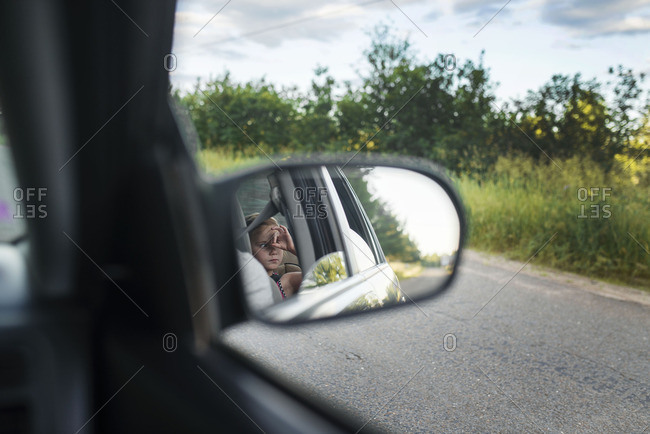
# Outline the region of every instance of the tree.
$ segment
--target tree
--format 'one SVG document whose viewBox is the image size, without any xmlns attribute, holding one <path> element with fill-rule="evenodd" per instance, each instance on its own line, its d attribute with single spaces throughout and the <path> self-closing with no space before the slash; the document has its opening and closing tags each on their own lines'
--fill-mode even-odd
<svg viewBox="0 0 650 434">
<path fill-rule="evenodd" d="M 333 89 L 336 81 L 330 76 L 326 75 L 329 70 L 325 67 L 318 67 L 315 71 L 316 79 L 312 80 L 311 91 L 304 100 L 298 120 L 299 136 L 297 139 L 300 143 L 311 150 L 317 150 L 321 151 L 326 148 L 337 139 L 338 132 L 336 122 L 332 115 L 332 111 L 334 107 Z M 322 84 L 316 80 L 322 78 Z"/>
<path fill-rule="evenodd" d="M 507 128 L 507 120 L 505 115 L 501 113 L 496 105 L 493 90 L 495 86 L 490 80 L 489 71 L 483 64 L 483 52 L 477 65 L 469 59 L 455 69 L 453 97 L 450 109 L 449 126 L 439 138 L 437 147 L 433 157 L 458 174 L 470 174 L 479 175 L 483 174 L 494 165 L 499 155 L 505 151 L 501 140 L 499 132 Z"/>
<path fill-rule="evenodd" d="M 612 162 L 619 148 L 615 146 L 614 134 L 608 125 L 610 117 L 605 100 L 600 91 L 600 84 L 594 80 L 584 81 L 579 73 L 573 76 L 563 75 L 554 75 L 551 80 L 535 92 L 529 91 L 525 101 L 515 101 L 515 109 L 511 116 L 521 130 L 512 129 L 508 142 L 508 151 L 526 155 L 545 161 L 544 153 L 551 158 L 566 159 L 576 156 L 588 158 L 604 166 Z"/>
<path fill-rule="evenodd" d="M 241 84 L 233 84 L 228 73 L 224 76 L 205 84 L 198 83 L 194 91 L 182 97 L 182 101 L 188 108 L 204 148 L 226 147 L 235 151 L 244 151 L 252 149 L 254 153 L 259 153 L 258 147 L 267 152 L 277 152 L 284 148 L 296 147 L 295 120 L 295 102 L 279 93 L 272 84 L 268 84 L 263 80 Z"/>
<path fill-rule="evenodd" d="M 621 66 L 609 69 L 612 79 L 604 85 L 596 80 L 584 80 L 581 75 L 555 75 L 537 90 L 529 92 L 523 99 L 497 105 L 489 69 L 483 65 L 483 52 L 477 62 L 468 59 L 457 64 L 454 57 L 439 55 L 432 61 L 419 61 L 408 40 L 396 37 L 387 25 L 379 25 L 371 32 L 371 45 L 364 53 L 368 68 L 358 75 L 362 83 L 356 87 L 347 81 L 342 97 L 336 98 L 337 84 L 326 67 L 318 66 L 309 91 L 304 95 L 284 89 L 278 90 L 263 79 L 243 84 L 231 82 L 229 73 L 205 84 L 198 82 L 195 90 L 180 98 L 189 109 L 204 148 L 224 147 L 235 152 L 260 154 L 259 148 L 269 153 L 288 151 L 355 151 L 403 154 L 433 159 L 457 174 L 482 177 L 492 171 L 499 156 L 521 155 L 548 164 L 555 159 L 565 160 L 575 156 L 592 160 L 608 171 L 628 158 L 635 166 L 635 177 L 645 169 L 636 156 L 645 152 L 644 113 L 650 112 L 649 95 L 641 86 L 645 77 Z"/>
<path fill-rule="evenodd" d="M 636 74 L 631 70 L 620 65 L 616 68 L 610 67 L 609 74 L 613 76 L 613 80 L 609 81 L 608 85 L 613 86 L 614 97 L 611 106 L 611 114 L 609 119 L 611 131 L 615 132 L 613 146 L 618 152 L 633 157 L 638 154 L 636 146 L 645 134 L 647 134 L 648 116 L 650 112 L 650 90 L 644 98 L 641 86 L 647 76 L 643 73 Z"/>
<path fill-rule="evenodd" d="M 434 62 L 417 64 L 414 54 L 411 50 L 409 41 L 394 37 L 387 26 L 381 25 L 375 28 L 370 49 L 365 54 L 370 68 L 368 74 L 362 77 L 363 83 L 359 89 L 354 90 L 350 89 L 339 106 L 338 117 L 342 137 L 357 144 L 358 148 L 367 144 L 366 149 L 383 152 L 404 153 L 411 155 L 430 156 L 436 137 L 447 123 L 453 98 L 449 91 L 452 79 L 450 74 L 441 62 Z"/>
<path fill-rule="evenodd" d="M 483 65 L 482 60 L 477 64 L 469 60 L 457 66 L 455 59 L 440 55 L 432 62 L 418 62 L 410 47 L 409 41 L 394 37 L 387 26 L 378 26 L 372 35 L 371 48 L 365 52 L 370 72 L 361 76 L 363 83 L 359 89 L 349 89 L 338 105 L 337 117 L 342 138 L 346 138 L 349 150 L 361 149 L 378 152 L 407 154 L 435 159 L 456 172 L 478 170 L 484 171 L 497 159 L 499 142 L 487 127 L 499 119 L 495 116 L 493 86 L 489 78 L 489 72 Z"/>
</svg>

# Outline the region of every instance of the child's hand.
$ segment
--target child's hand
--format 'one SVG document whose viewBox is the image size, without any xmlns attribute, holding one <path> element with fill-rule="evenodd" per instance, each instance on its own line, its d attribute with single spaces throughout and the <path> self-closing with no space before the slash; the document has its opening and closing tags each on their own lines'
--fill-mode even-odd
<svg viewBox="0 0 650 434">
<path fill-rule="evenodd" d="M 271 228 L 274 232 L 269 244 L 274 247 L 284 250 L 296 255 L 295 247 L 291 236 L 288 230 L 285 226 L 280 225 Z"/>
</svg>

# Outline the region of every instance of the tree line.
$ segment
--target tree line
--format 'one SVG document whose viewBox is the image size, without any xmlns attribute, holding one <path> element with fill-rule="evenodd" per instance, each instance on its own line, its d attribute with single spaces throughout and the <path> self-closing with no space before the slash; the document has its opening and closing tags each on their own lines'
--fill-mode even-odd
<svg viewBox="0 0 650 434">
<path fill-rule="evenodd" d="M 364 52 L 367 68 L 359 76 L 359 84 L 339 83 L 329 74 L 326 67 L 317 67 L 308 93 L 299 92 L 296 88 L 279 88 L 263 79 L 244 83 L 235 82 L 228 73 L 207 82 L 198 82 L 193 91 L 182 93 L 176 90 L 174 95 L 188 108 L 204 149 L 223 149 L 244 155 L 259 155 L 258 147 L 268 153 L 356 151 L 405 154 L 433 159 L 458 175 L 483 176 L 493 168 L 500 156 L 519 156 L 536 159 L 540 164 L 552 164 L 553 159 L 565 159 L 577 156 L 591 160 L 608 172 L 617 160 L 649 161 L 647 146 L 650 141 L 650 93 L 642 86 L 646 76 L 619 65 L 609 69 L 609 80 L 585 79 L 581 74 L 555 75 L 537 90 L 530 90 L 525 97 L 498 104 L 494 92 L 497 86 L 483 62 L 483 53 L 477 61 L 469 60 L 456 64 L 452 57 L 440 55 L 433 60 L 423 61 L 417 58 L 408 40 L 396 38 L 388 26 L 380 25 L 373 30 L 371 46 Z"/>
</svg>

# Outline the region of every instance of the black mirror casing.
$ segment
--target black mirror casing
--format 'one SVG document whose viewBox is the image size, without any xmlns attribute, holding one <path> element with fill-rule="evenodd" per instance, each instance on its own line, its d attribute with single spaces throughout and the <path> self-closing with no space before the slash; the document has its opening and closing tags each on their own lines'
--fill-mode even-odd
<svg viewBox="0 0 650 434">
<path fill-rule="evenodd" d="M 256 317 L 264 321 L 276 323 L 292 323 L 315 319 L 321 319 L 369 310 L 365 307 L 354 309 L 346 309 L 330 314 L 324 305 L 331 302 L 323 291 L 317 296 L 324 300 L 314 302 L 309 306 L 295 307 L 297 296 L 280 305 L 276 304 L 263 312 L 253 307 L 247 298 L 245 279 L 243 269 L 257 262 L 250 259 L 238 260 L 237 247 L 242 248 L 242 217 L 241 204 L 234 199 L 244 182 L 257 177 L 262 179 L 269 173 L 277 173 L 279 178 L 292 176 L 294 180 L 299 178 L 298 174 L 322 171 L 336 167 L 345 169 L 354 166 L 362 168 L 402 169 L 432 181 L 443 191 L 458 219 L 457 248 L 453 255 L 452 269 L 445 267 L 449 272 L 437 280 L 436 290 L 425 296 L 419 293 L 412 299 L 403 291 L 402 304 L 440 295 L 448 289 L 456 274 L 457 266 L 460 262 L 466 235 L 466 216 L 463 204 L 451 181 L 440 166 L 430 161 L 414 157 L 358 155 L 317 155 L 319 156 L 292 157 L 245 169 L 218 178 L 209 183 L 208 202 L 208 214 L 215 217 L 209 221 L 219 228 L 212 233 L 210 243 L 214 257 L 214 269 L 218 286 L 215 291 L 218 301 L 221 326 L 242 321 L 247 317 Z M 335 236 L 342 238 L 340 217 L 333 219 L 329 215 L 327 225 Z M 300 240 L 306 237 L 299 227 L 293 227 L 289 221 L 286 226 L 296 239 L 296 245 L 299 254 L 301 250 Z M 278 210 L 278 191 L 275 185 L 273 196 L 267 198 L 275 210 L 287 214 L 288 208 Z M 336 241 L 323 239 L 323 245 L 332 244 L 325 253 L 337 250 Z M 305 300 L 308 291 L 301 286 L 298 294 Z M 318 213 L 317 204 L 308 208 Z M 372 307 L 385 306 L 380 300 Z M 289 304 L 297 313 L 289 314 Z M 390 271 L 378 270 L 387 277 Z M 356 275 L 365 280 L 362 272 Z M 348 261 L 347 268 L 355 266 Z M 202 309 L 204 315 L 211 309 Z M 381 247 L 376 255 L 382 256 Z M 349 290 L 340 290 L 338 294 L 342 294 Z M 283 192 L 286 197 L 291 192 Z M 206 300 L 206 308 L 211 303 Z M 263 208 L 260 201 L 258 209 Z M 319 217 L 314 214 L 314 221 Z M 308 261 L 313 261 L 313 254 Z M 302 268 L 303 273 L 309 270 Z"/>
</svg>

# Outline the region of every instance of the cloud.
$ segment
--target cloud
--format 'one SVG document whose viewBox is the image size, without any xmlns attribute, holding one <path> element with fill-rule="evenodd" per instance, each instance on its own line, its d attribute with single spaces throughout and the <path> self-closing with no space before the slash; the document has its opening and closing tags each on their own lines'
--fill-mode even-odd
<svg viewBox="0 0 650 434">
<path fill-rule="evenodd" d="M 442 16 L 443 14 L 441 11 L 437 10 L 433 10 L 424 16 L 423 19 L 426 22 L 431 22 L 436 20 Z"/>
<path fill-rule="evenodd" d="M 281 0 L 273 2 L 267 2 L 259 0 L 240 0 L 229 2 L 226 6 L 205 0 L 195 0 L 190 2 L 180 2 L 176 22 L 175 37 L 179 45 L 185 44 L 200 45 L 204 48 L 217 49 L 226 44 L 244 44 L 251 42 L 271 48 L 277 47 L 284 43 L 302 39 L 327 42 L 337 39 L 345 32 L 359 28 L 359 24 L 372 12 L 381 11 L 393 12 L 397 9 L 391 1 L 381 0 L 341 0 L 320 4 L 316 4 L 299 0 Z M 424 2 L 422 0 L 395 0 L 400 8 L 412 4 Z"/>
<path fill-rule="evenodd" d="M 563 39 L 558 39 L 560 40 L 555 40 L 551 45 L 552 48 L 571 50 L 580 50 L 585 49 L 586 45 L 577 43 L 569 40 Z"/>
<path fill-rule="evenodd" d="M 467 14 L 471 13 L 480 18 L 490 18 L 500 10 L 502 11 L 499 13 L 505 15 L 510 13 L 509 6 L 511 6 L 507 0 L 490 1 L 478 0 L 463 0 L 454 3 L 453 11 L 458 14 Z"/>
<path fill-rule="evenodd" d="M 575 37 L 590 38 L 614 35 L 632 35 L 650 32 L 650 0 L 585 0 L 555 1 L 547 0 L 542 6 L 541 18 L 546 23 L 567 28 Z"/>
<path fill-rule="evenodd" d="M 331 48 L 341 44 L 357 44 L 357 39 L 348 40 L 349 35 L 372 26 L 378 15 L 402 14 L 399 9 L 409 9 L 416 4 L 425 4 L 424 0 L 386 0 L 341 0 L 313 3 L 296 0 L 280 0 L 273 2 L 258 0 L 215 1 L 201 0 L 179 0 L 175 20 L 173 53 L 178 57 L 178 68 L 174 75 L 175 81 L 188 82 L 189 77 L 206 76 L 216 71 L 235 68 L 239 65 L 239 74 L 246 70 L 273 70 L 274 66 L 286 64 L 296 59 L 287 59 L 288 53 L 297 53 L 296 48 L 313 50 L 308 57 L 313 60 L 313 52 L 321 52 L 325 58 Z"/>
<path fill-rule="evenodd" d="M 479 0 L 462 0 L 454 3 L 452 10 L 454 14 L 462 16 L 466 19 L 465 24 L 470 28 L 478 30 L 481 29 L 493 20 L 503 23 L 507 19 L 511 17 L 514 6 L 510 1 L 504 0 L 489 1 Z"/>
<path fill-rule="evenodd" d="M 306 39 L 324 42 L 330 41 L 349 29 L 357 28 L 355 20 L 367 12 L 368 8 L 395 7 L 383 0 L 349 1 L 332 2 L 318 6 L 297 0 L 284 0 L 273 2 L 264 2 L 252 0 L 240 0 L 229 3 L 218 15 L 213 16 L 223 5 L 213 7 L 211 12 L 205 0 L 192 3 L 192 12 L 180 10 L 177 14 L 176 38 L 188 37 L 186 33 L 192 33 L 192 43 L 212 48 L 226 44 L 242 44 L 253 42 L 271 48 L 296 39 Z M 179 25 L 187 25 L 189 30 L 179 32 Z M 190 26 L 194 32 L 189 31 Z"/>
<path fill-rule="evenodd" d="M 565 28 L 575 37 L 582 38 L 593 38 L 602 36 L 621 35 L 632 35 L 650 32 L 650 0 L 538 0 L 518 1 L 496 0 L 492 1 L 474 0 L 463 0 L 453 3 L 453 13 L 460 15 L 471 15 L 476 20 L 473 24 L 490 19 L 500 10 L 498 17 L 502 19 L 517 10 L 540 10 L 540 21 L 547 24 Z"/>
</svg>

